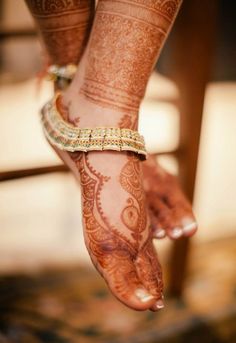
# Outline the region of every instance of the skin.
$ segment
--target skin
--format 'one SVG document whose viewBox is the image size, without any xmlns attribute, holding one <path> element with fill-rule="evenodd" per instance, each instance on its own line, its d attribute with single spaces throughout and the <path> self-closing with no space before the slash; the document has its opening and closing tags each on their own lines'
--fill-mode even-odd
<svg viewBox="0 0 236 343">
<path fill-rule="evenodd" d="M 82 55 L 87 44 L 93 21 L 95 9 L 95 0 L 67 0 L 61 1 L 37 0 L 25 0 L 36 22 L 42 37 L 49 60 L 52 64 L 64 65 L 69 63 L 73 63 L 77 64 L 81 59 Z M 190 236 L 195 233 L 197 226 L 190 204 L 184 196 L 179 187 L 177 180 L 165 171 L 154 159 L 149 156 L 148 160 L 142 164 L 144 181 L 144 187 L 147 194 L 147 199 L 153 231 L 153 238 L 162 238 L 167 235 L 173 239 L 177 239 L 184 235 Z M 119 123 L 119 127 L 129 127 L 135 129 L 137 126 L 137 116 L 132 116 L 131 112 L 123 115 Z M 65 88 L 68 84 L 65 81 L 61 80 L 55 83 L 55 89 Z M 154 9 L 160 10 L 161 1 L 151 2 Z M 166 201 L 170 196 L 172 204 L 170 211 L 166 209 Z M 168 14 L 173 10 L 173 6 L 170 2 L 168 7 L 166 7 Z M 150 192 L 148 188 L 152 189 L 155 185 L 155 192 Z M 75 118 L 74 123 L 78 123 L 78 118 Z"/>
<path fill-rule="evenodd" d="M 151 186 L 154 176 L 160 185 L 167 181 L 173 181 L 169 175 L 153 164 L 142 166 L 136 155 L 125 152 L 96 152 L 73 154 L 57 151 L 60 156 L 70 167 L 80 180 L 82 191 L 84 231 L 85 242 L 94 265 L 104 278 L 114 295 L 127 306 L 137 310 L 157 310 L 163 307 L 162 297 L 163 285 L 160 265 L 152 243 L 152 234 L 157 235 L 161 227 L 170 237 L 173 219 L 183 227 L 181 216 L 193 219 L 192 211 L 181 192 L 176 192 L 177 196 L 171 196 L 171 186 L 157 187 L 159 192 L 155 193 Z M 139 107 L 151 72 L 180 6 L 180 1 L 176 0 L 167 1 L 141 0 L 120 1 L 100 0 L 87 47 L 77 73 L 71 85 L 65 92 L 58 107 L 65 119 L 81 127 L 111 126 L 137 129 Z M 72 29 L 67 27 L 56 30 L 59 20 L 55 19 L 55 31 L 52 36 L 45 23 L 52 25 L 54 18 L 61 11 L 65 22 L 65 17 L 71 14 L 68 7 L 88 3 L 91 12 L 93 4 L 88 1 L 58 1 L 57 5 L 45 6 L 49 1 L 27 1 L 32 12 L 40 28 L 46 46 L 53 63 L 64 64 L 80 59 L 92 22 L 88 20 L 83 39 L 81 30 L 74 30 L 74 38 L 78 45 L 73 47 L 70 53 L 66 54 L 65 49 L 59 48 L 57 39 L 52 39 L 60 31 Z M 42 11 L 50 7 L 50 14 L 43 12 L 48 21 L 42 20 Z M 178 204 L 184 205 L 185 210 L 178 214 Z M 143 184 L 143 170 L 150 181 Z M 156 220 L 160 213 L 164 213 L 161 220 Z M 178 189 L 176 182 L 171 182 L 172 186 Z M 166 204 L 168 199 L 168 210 L 161 205 Z M 61 43 L 62 36 L 58 34 L 58 39 Z M 147 202 L 144 186 L 149 199 Z M 70 32 L 67 37 L 72 37 Z M 187 234 L 183 230 L 181 234 Z"/>
<path fill-rule="evenodd" d="M 25 0 L 26 3 L 38 27 L 49 59 L 49 63 L 61 65 L 65 65 L 71 63 L 77 64 L 81 58 L 87 43 L 93 20 L 95 5 L 95 0 L 61 0 L 57 1 L 53 0 Z"/>
<path fill-rule="evenodd" d="M 155 156 L 149 156 L 147 160 L 142 165 L 144 177 L 144 188 L 147 199 L 153 233 L 153 237 L 160 239 L 167 236 L 174 240 L 178 239 L 183 236 L 190 237 L 197 231 L 197 224 L 190 204 L 182 191 L 180 186 L 176 177 L 166 171 L 159 165 Z"/>
</svg>

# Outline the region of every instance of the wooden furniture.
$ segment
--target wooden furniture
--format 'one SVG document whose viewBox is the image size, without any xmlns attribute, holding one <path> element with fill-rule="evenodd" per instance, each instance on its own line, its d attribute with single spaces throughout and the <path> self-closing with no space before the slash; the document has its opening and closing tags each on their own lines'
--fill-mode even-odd
<svg viewBox="0 0 236 343">
<path fill-rule="evenodd" d="M 177 152 L 177 156 L 179 163 L 179 172 L 180 180 L 188 198 L 192 201 L 193 199 L 199 147 L 201 128 L 205 89 L 211 75 L 211 68 L 214 49 L 214 41 L 216 29 L 217 13 L 217 0 L 212 0 L 201 2 L 197 0 L 184 1 L 168 41 L 169 57 L 168 75 L 177 84 L 180 94 L 178 105 L 180 113 L 180 133 L 179 148 Z M 168 281 L 170 294 L 177 296 L 181 295 L 183 288 L 188 259 L 190 243 L 188 239 L 181 239 L 173 244 L 172 254 L 170 262 L 169 283 Z"/>
</svg>

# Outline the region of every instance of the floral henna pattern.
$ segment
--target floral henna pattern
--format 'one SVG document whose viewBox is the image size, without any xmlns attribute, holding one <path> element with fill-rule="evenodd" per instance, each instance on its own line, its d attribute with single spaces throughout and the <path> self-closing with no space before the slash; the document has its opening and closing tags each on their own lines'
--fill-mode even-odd
<svg viewBox="0 0 236 343">
<path fill-rule="evenodd" d="M 67 0 L 63 1 L 35 0 L 25 0 L 36 22 L 40 29 L 41 34 L 48 53 L 52 63 L 54 63 L 62 65 L 70 63 L 75 63 L 77 64 L 81 57 L 87 41 L 92 23 L 94 10 L 94 0 L 79 0 L 75 1 Z"/>
<path fill-rule="evenodd" d="M 79 171 L 81 180 L 83 207 L 83 216 L 85 232 L 85 241 L 92 261 L 102 276 L 103 276 L 114 293 L 122 302 L 127 302 L 131 295 L 131 291 L 135 291 L 144 285 L 151 294 L 157 298 L 160 298 L 162 293 L 162 284 L 161 269 L 152 246 L 149 229 L 147 224 L 145 202 L 140 175 L 140 163 L 137 157 L 131 154 L 127 154 L 128 160 L 120 172 L 120 177 L 119 181 L 122 187 L 128 194 L 127 201 L 127 205 L 122 211 L 120 216 L 121 222 L 127 229 L 124 231 L 120 230 L 119 225 L 116 227 L 110 224 L 104 211 L 104 207 L 101 201 L 101 193 L 104 186 L 111 179 L 96 171 L 89 160 L 89 153 L 71 154 L 71 155 Z M 149 265 L 141 274 L 140 267 L 143 269 L 142 263 Z"/>
<path fill-rule="evenodd" d="M 148 78 L 160 51 L 179 8 L 181 1 L 178 0 L 166 1 L 112 0 L 100 0 L 94 22 L 90 43 L 88 49 L 88 58 L 84 82 L 80 92 L 88 99 L 100 105 L 113 108 L 128 113 L 137 113 L 141 100 L 144 95 Z"/>
</svg>

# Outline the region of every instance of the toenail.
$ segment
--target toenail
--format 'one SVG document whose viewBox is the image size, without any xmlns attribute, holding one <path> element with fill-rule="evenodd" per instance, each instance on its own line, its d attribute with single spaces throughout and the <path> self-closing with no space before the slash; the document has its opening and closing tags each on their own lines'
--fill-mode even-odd
<svg viewBox="0 0 236 343">
<path fill-rule="evenodd" d="M 197 224 L 196 222 L 192 222 L 192 223 L 185 226 L 184 225 L 183 232 L 185 233 L 189 233 L 196 230 L 197 228 Z"/>
<path fill-rule="evenodd" d="M 158 238 L 164 238 L 166 234 L 165 230 L 164 229 L 160 229 L 156 231 L 155 232 L 155 237 Z"/>
<path fill-rule="evenodd" d="M 189 233 L 197 229 L 197 223 L 195 221 L 194 222 L 192 218 L 184 218 L 182 222 L 183 226 L 183 232 L 185 233 Z"/>
<path fill-rule="evenodd" d="M 181 236 L 183 232 L 183 231 L 180 227 L 176 227 L 171 231 L 171 235 L 173 238 L 177 238 L 181 237 Z"/>
<path fill-rule="evenodd" d="M 154 296 L 153 296 L 145 290 L 140 288 L 138 289 L 136 289 L 135 293 L 136 295 L 140 300 L 141 301 L 145 303 L 146 302 L 150 301 L 150 300 L 154 299 Z"/>
<path fill-rule="evenodd" d="M 160 309 L 164 308 L 164 304 L 162 300 L 158 300 L 154 305 L 156 309 Z"/>
</svg>

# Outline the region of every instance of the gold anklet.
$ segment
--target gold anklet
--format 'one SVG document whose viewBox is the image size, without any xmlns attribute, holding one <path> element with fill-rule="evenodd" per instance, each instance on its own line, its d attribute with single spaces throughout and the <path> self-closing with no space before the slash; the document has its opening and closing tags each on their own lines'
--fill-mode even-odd
<svg viewBox="0 0 236 343">
<path fill-rule="evenodd" d="M 63 119 L 57 107 L 57 100 L 60 95 L 60 93 L 45 105 L 41 112 L 41 119 L 45 135 L 51 144 L 62 150 L 73 152 L 77 151 L 81 151 L 85 152 L 97 150 L 98 151 L 106 150 L 125 151 L 131 151 L 141 155 L 140 157 L 146 158 L 147 153 L 145 148 L 144 139 L 138 132 L 129 129 L 109 127 L 87 128 L 80 128 L 74 126 Z"/>
<path fill-rule="evenodd" d="M 64 66 L 54 65 L 50 65 L 47 70 L 47 75 L 49 80 L 57 81 L 59 79 L 65 79 L 69 81 L 71 81 L 73 78 L 77 70 L 77 66 L 74 64 L 68 64 Z"/>
</svg>

